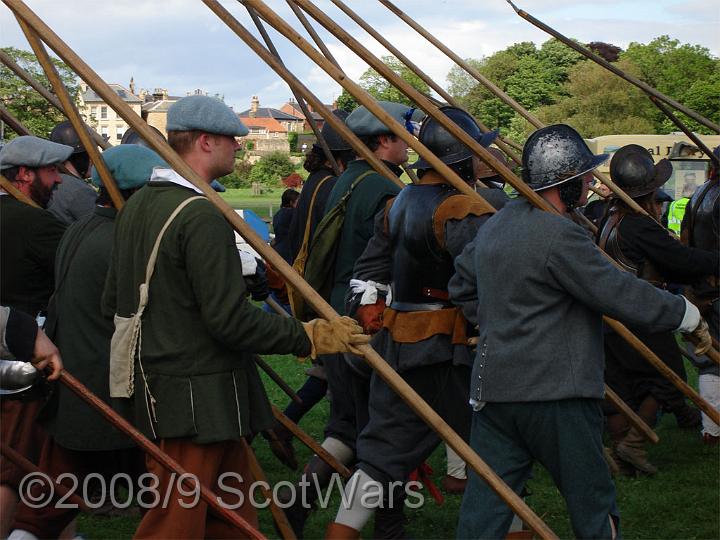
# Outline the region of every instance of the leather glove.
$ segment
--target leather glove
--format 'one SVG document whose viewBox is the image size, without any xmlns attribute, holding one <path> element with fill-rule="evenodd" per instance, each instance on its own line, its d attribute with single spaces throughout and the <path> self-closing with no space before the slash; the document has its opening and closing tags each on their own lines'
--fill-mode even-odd
<svg viewBox="0 0 720 540">
<path fill-rule="evenodd" d="M 266 268 L 263 262 L 257 259 L 257 267 L 255 273 L 244 277 L 247 290 L 250 294 L 252 299 L 256 301 L 264 301 L 269 295 L 268 282 Z"/>
<path fill-rule="evenodd" d="M 712 340 L 709 332 L 709 328 L 707 322 L 701 318 L 698 326 L 690 334 L 697 340 L 694 352 L 696 356 L 701 356 L 708 352 L 712 346 Z"/>
<path fill-rule="evenodd" d="M 378 332 L 383 326 L 383 313 L 386 307 L 385 298 L 379 298 L 375 304 L 361 305 L 357 310 L 355 315 L 360 325 L 362 326 L 365 333 L 372 335 Z"/>
<path fill-rule="evenodd" d="M 362 352 L 358 349 L 358 345 L 367 344 L 372 337 L 363 334 L 363 329 L 350 317 L 344 316 L 330 321 L 322 319 L 314 319 L 306 323 L 302 323 L 311 343 L 311 357 L 316 359 L 317 355 L 350 352 L 362 357 Z"/>
</svg>

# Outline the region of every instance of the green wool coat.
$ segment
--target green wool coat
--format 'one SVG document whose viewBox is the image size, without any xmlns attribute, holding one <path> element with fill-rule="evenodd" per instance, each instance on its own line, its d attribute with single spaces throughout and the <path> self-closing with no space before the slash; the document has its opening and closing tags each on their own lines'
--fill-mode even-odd
<svg viewBox="0 0 720 540">
<path fill-rule="evenodd" d="M 18 201 L 9 195 L 1 195 L 0 200 L 0 303 L 5 306 L 21 310 L 35 317 L 38 312 L 47 308 L 47 303 L 53 290 L 53 272 L 56 250 L 66 226 L 45 210 L 33 207 Z"/>
<path fill-rule="evenodd" d="M 386 202 L 400 192 L 400 187 L 389 179 L 374 171 L 359 182 L 349 199 L 335 263 L 334 282 L 330 300 L 332 307 L 341 315 L 345 314 L 344 301 L 355 263 L 362 254 L 374 232 L 374 219 L 377 213 L 384 209 Z M 353 182 L 362 174 L 373 168 L 366 160 L 360 159 L 351 162 L 343 173 L 337 180 L 327 202 L 325 213 L 329 212 L 349 190 Z M 395 165 L 385 162 L 399 177 L 401 170 Z"/>
<path fill-rule="evenodd" d="M 140 360 L 135 362 L 135 424 L 148 436 L 160 438 L 189 437 L 199 444 L 238 439 L 242 436 L 268 428 L 272 422 L 271 410 L 252 353 L 309 354 L 310 343 L 300 321 L 263 312 L 246 300 L 246 289 L 232 229 L 218 210 L 206 200 L 197 200 L 185 207 L 167 230 L 160 246 L 156 267 L 149 288 L 149 302 L 143 315 Z M 150 252 L 161 228 L 173 210 L 196 192 L 169 182 L 153 181 L 131 197 L 116 219 L 114 250 L 103 297 L 103 308 L 106 313 L 128 317 L 137 310 L 139 285 L 143 281 Z M 153 408 L 150 395 L 156 401 Z"/>
<path fill-rule="evenodd" d="M 82 218 L 68 228 L 58 247 L 55 272 L 56 289 L 54 299 L 49 310 L 47 331 L 52 331 L 51 337 L 61 351 L 65 368 L 101 399 L 123 414 L 128 415 L 128 399 L 111 399 L 108 387 L 110 342 L 114 328 L 112 318 L 100 316 L 100 303 L 112 250 L 115 208 L 96 207 L 92 213 Z M 133 447 L 134 443 L 111 424 L 94 409 L 61 384 L 57 384 L 50 400 L 43 411 L 42 420 L 57 443 L 66 448 L 83 451 L 102 451 Z"/>
</svg>

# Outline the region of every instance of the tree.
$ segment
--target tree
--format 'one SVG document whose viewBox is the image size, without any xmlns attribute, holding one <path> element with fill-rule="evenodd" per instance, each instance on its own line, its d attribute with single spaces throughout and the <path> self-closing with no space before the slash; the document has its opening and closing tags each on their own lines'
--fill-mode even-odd
<svg viewBox="0 0 720 540">
<path fill-rule="evenodd" d="M 410 106 L 415 106 L 415 102 L 409 98 L 389 82 L 376 71 L 370 67 L 360 78 L 359 84 L 372 95 L 375 99 L 407 104 Z M 429 93 L 429 87 L 415 72 L 408 68 L 393 56 L 383 56 L 381 61 L 396 74 L 414 88 L 422 93 Z"/>
<path fill-rule="evenodd" d="M 481 74 L 494 83 L 525 108 L 531 111 L 545 105 L 551 104 L 564 95 L 563 84 L 567 79 L 570 68 L 584 59 L 581 55 L 555 39 L 550 39 L 538 49 L 533 42 L 519 42 L 474 63 Z M 461 96 L 461 100 L 471 113 L 491 127 L 498 127 L 507 131 L 510 127 L 516 114 L 512 108 L 506 105 L 481 83 L 470 87 L 466 94 Z M 462 92 L 468 87 L 468 83 L 457 70 L 451 70 L 448 76 L 453 91 Z"/>
<path fill-rule="evenodd" d="M 347 112 L 351 112 L 360 105 L 356 100 L 347 90 L 343 89 L 342 93 L 339 96 L 336 101 L 338 108 Z"/>
<path fill-rule="evenodd" d="M 64 115 L 47 102 L 47 100 L 14 74 L 11 70 L 3 64 L 0 68 L 0 97 L 4 106 L 34 134 L 41 137 L 47 137 L 54 126 L 66 119 Z M 30 52 L 10 47 L 1 49 L 39 82 L 50 90 L 51 86 L 35 56 Z M 57 58 L 52 60 L 64 84 L 73 100 L 77 99 L 79 88 L 78 81 L 71 69 Z"/>
<path fill-rule="evenodd" d="M 447 74 L 446 79 L 448 83 L 448 93 L 463 104 L 469 93 L 479 82 L 463 68 L 458 65 L 454 65 Z M 478 60 L 466 57 L 465 62 L 475 69 L 479 69 L 482 63 Z"/>
<path fill-rule="evenodd" d="M 632 61 L 639 69 L 639 78 L 654 88 L 680 102 L 689 106 L 705 116 L 716 122 L 720 121 L 720 112 L 717 105 L 717 82 L 720 75 L 720 60 L 712 56 L 708 49 L 698 45 L 682 44 L 677 40 L 671 39 L 667 35 L 663 35 L 646 44 L 632 43 L 620 57 Z M 654 109 L 650 114 L 658 133 L 665 133 L 678 130 L 661 111 Z M 680 118 L 692 129 L 704 133 L 713 133 L 693 120 L 679 114 Z M 691 106 L 688 102 L 693 102 L 695 106 Z"/>
<path fill-rule="evenodd" d="M 538 118 L 546 124 L 559 123 L 566 123 L 571 125 L 587 138 L 603 135 L 629 133 L 655 133 L 651 115 L 653 106 L 642 91 L 594 63 L 584 62 L 573 67 L 569 73 L 569 80 L 564 84 L 565 97 L 559 99 L 557 103 L 540 108 L 537 112 Z M 627 73 L 637 76 L 639 69 L 628 60 L 619 60 L 618 67 Z"/>
<path fill-rule="evenodd" d="M 253 167 L 250 173 L 249 177 L 252 182 L 259 182 L 268 185 L 277 185 L 285 177 L 292 173 L 296 169 L 286 153 L 275 151 L 261 158 Z"/>
</svg>

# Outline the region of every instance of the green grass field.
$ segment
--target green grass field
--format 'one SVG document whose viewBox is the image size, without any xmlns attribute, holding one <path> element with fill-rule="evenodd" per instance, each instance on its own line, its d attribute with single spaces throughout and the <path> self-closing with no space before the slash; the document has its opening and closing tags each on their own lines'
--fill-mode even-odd
<svg viewBox="0 0 720 540">
<path fill-rule="evenodd" d="M 673 416 L 662 418 L 658 432 L 662 441 L 650 449 L 650 460 L 661 469 L 657 476 L 633 479 L 621 478 L 616 481 L 624 537 L 642 539 L 716 539 L 720 537 L 719 515 L 720 499 L 720 448 L 702 445 L 698 432 L 677 430 Z M 408 532 L 411 538 L 453 538 L 460 502 L 460 496 L 446 496 L 444 505 L 438 507 L 426 493 L 426 503 L 422 508 L 406 511 L 409 519 Z M 572 534 L 562 498 L 543 469 L 538 466 L 529 485 L 531 495 L 527 502 L 561 538 L 571 538 Z M 82 515 L 79 522 L 79 532 L 89 539 L 130 539 L 135 529 L 138 519 L 97 517 Z M 288 470 L 275 459 L 263 438 L 258 436 L 253 445 L 271 483 L 297 479 L 297 474 Z M 304 380 L 304 366 L 290 356 L 271 356 L 266 359 L 292 386 L 299 387 Z M 328 509 L 318 511 L 311 516 L 306 531 L 306 538 L 322 538 L 326 524 L 334 517 L 339 501 L 336 493 Z M 324 423 L 328 410 L 327 402 L 323 401 L 302 420 L 301 427 L 317 440 L 321 440 Z M 444 450 L 440 447 L 430 460 L 438 484 L 444 472 Z M 265 385 L 272 402 L 283 408 L 288 398 L 265 377 Z M 261 526 L 263 533 L 272 538 L 277 538 L 268 509 L 261 512 Z M 296 440 L 295 445 L 302 463 L 308 459 L 311 453 Z M 369 538 L 373 531 L 369 525 L 362 536 Z M 692 384 L 696 378 L 693 368 L 689 368 Z"/>
</svg>

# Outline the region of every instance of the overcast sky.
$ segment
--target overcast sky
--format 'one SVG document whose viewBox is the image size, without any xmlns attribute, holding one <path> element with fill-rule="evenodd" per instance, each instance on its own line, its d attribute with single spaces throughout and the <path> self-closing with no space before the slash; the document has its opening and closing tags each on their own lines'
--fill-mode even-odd
<svg viewBox="0 0 720 540">
<path fill-rule="evenodd" d="M 197 88 L 224 95 L 226 102 L 238 111 L 248 109 L 251 97 L 258 94 L 262 106 L 280 107 L 291 95 L 287 86 L 199 0 L 24 0 L 32 9 L 107 82 L 127 85 L 133 75 L 137 89 L 163 87 L 174 95 L 183 95 Z M 584 0 L 517 0 L 516 4 L 564 34 L 584 42 L 605 41 L 625 48 L 632 41 L 645 43 L 665 33 L 681 41 L 706 46 L 717 57 L 720 53 L 720 2 L 713 0 L 610 0 L 588 2 Z M 396 4 L 462 57 L 480 58 L 520 41 L 533 41 L 539 44 L 550 37 L 518 17 L 504 0 L 395 0 Z M 348 5 L 443 86 L 451 61 L 375 0 L 344 0 Z M 326 74 L 279 34 L 270 33 L 290 69 L 325 102 L 331 102 L 342 90 Z M 381 46 L 327 0 L 316 0 L 317 5 L 377 55 L 388 54 Z M 368 66 L 323 29 L 320 33 L 342 68 L 356 81 Z M 10 11 L 0 4 L 0 45 L 30 49 Z M 221 3 L 250 30 L 257 34 L 244 9 L 238 2 L 225 0 Z M 284 0 L 265 0 L 306 37 Z"/>
</svg>

